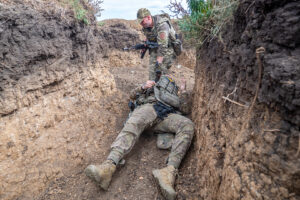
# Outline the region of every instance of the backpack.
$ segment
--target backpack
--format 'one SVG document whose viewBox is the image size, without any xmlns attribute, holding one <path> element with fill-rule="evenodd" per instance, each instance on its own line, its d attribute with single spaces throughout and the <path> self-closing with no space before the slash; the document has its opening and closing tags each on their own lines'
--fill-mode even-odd
<svg viewBox="0 0 300 200">
<path fill-rule="evenodd" d="M 175 34 L 175 37 L 176 39 L 172 41 L 173 48 L 176 55 L 177 56 L 181 55 L 182 51 L 182 43 L 180 39 L 179 40 L 177 34 Z"/>
<path fill-rule="evenodd" d="M 161 76 L 160 80 L 158 81 L 154 87 L 154 91 L 155 97 L 158 101 L 168 106 L 171 106 L 175 108 L 179 108 L 180 104 L 180 101 L 178 95 L 178 87 L 175 82 L 174 80 L 167 76 Z"/>
<path fill-rule="evenodd" d="M 162 18 L 163 18 L 162 22 L 167 22 L 170 28 L 170 35 L 169 39 L 171 40 L 171 44 L 173 48 L 176 55 L 177 56 L 179 56 L 182 52 L 182 43 L 175 31 L 175 30 L 172 25 L 170 20 L 170 16 L 166 13 L 165 13 L 158 15 Z"/>
</svg>

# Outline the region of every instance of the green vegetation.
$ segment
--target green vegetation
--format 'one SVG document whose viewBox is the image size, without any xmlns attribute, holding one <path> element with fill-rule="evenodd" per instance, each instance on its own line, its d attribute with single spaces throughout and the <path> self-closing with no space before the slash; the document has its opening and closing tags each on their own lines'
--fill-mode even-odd
<svg viewBox="0 0 300 200">
<path fill-rule="evenodd" d="M 100 26 L 101 27 L 105 25 L 105 22 L 101 21 L 99 21 L 97 22 L 98 26 Z"/>
<path fill-rule="evenodd" d="M 89 24 L 88 13 L 88 12 L 83 6 L 80 1 L 81 0 L 67 0 L 68 2 L 71 6 L 74 11 L 75 15 L 75 18 L 80 21 L 82 21 L 86 24 Z"/>
<path fill-rule="evenodd" d="M 94 15 L 100 17 L 101 15 L 101 11 L 103 11 L 103 9 L 101 7 L 103 0 L 63 0 L 63 3 L 66 5 L 71 6 L 72 10 L 73 9 L 75 16 L 76 19 L 80 21 L 83 21 L 86 25 L 90 24 L 89 17 L 90 16 Z"/>
<path fill-rule="evenodd" d="M 181 21 L 179 22 L 179 26 L 185 36 L 185 38 L 193 44 L 199 45 L 201 46 L 205 42 L 210 40 L 215 37 L 219 35 L 220 31 L 226 22 L 231 21 L 233 13 L 237 6 L 239 0 L 187 0 L 189 8 L 189 15 L 185 15 Z"/>
</svg>

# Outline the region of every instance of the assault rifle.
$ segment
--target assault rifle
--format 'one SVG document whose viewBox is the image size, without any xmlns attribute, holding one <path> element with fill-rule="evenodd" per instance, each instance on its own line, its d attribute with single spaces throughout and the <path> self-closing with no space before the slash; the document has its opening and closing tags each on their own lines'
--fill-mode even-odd
<svg viewBox="0 0 300 200">
<path fill-rule="evenodd" d="M 152 49 L 157 48 L 159 47 L 158 43 L 154 42 L 146 41 L 144 43 L 138 44 L 130 47 L 126 47 L 122 49 L 125 51 L 134 50 L 142 50 L 141 55 L 141 59 L 143 59 L 145 54 L 148 49 Z"/>
</svg>

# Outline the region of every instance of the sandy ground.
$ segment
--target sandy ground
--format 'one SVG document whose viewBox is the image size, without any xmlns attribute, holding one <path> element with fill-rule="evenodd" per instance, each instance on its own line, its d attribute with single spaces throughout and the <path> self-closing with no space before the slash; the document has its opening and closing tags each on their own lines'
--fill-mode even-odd
<svg viewBox="0 0 300 200">
<path fill-rule="evenodd" d="M 123 166 L 119 166 L 114 176 L 109 190 L 105 192 L 101 190 L 91 181 L 84 175 L 83 171 L 86 166 L 82 166 L 76 169 L 75 173 L 64 176 L 52 182 L 46 190 L 37 199 L 41 200 L 52 199 L 129 199 L 163 199 L 159 192 L 157 187 L 154 182 L 151 173 L 153 169 L 165 167 L 165 161 L 169 152 L 164 150 L 159 150 L 156 146 L 156 136 L 150 131 L 146 131 L 140 138 L 140 139 L 129 155 L 125 156 L 126 164 Z M 176 188 L 179 192 L 178 199 L 197 199 L 197 186 L 193 180 L 196 180 L 195 171 L 191 162 L 196 162 L 196 158 L 193 157 L 193 144 L 188 153 L 181 166 L 176 184 Z M 114 77 L 117 89 L 122 93 L 126 96 L 130 90 L 147 79 L 148 73 L 145 65 L 131 67 L 118 67 L 110 68 L 110 71 Z M 128 109 L 123 109 L 122 115 L 113 116 L 117 118 L 116 127 L 117 132 L 113 135 L 104 140 L 106 141 L 101 148 L 104 152 L 99 152 L 100 157 L 96 156 L 96 159 L 91 159 L 93 163 L 101 163 L 107 155 L 110 145 L 121 129 L 124 121 L 127 117 Z M 193 88 L 194 80 L 193 70 L 181 66 L 172 68 L 172 74 L 176 77 L 184 77 L 188 82 L 188 89 L 191 90 Z M 119 105 L 124 108 L 128 105 L 124 103 Z M 118 115 L 112 112 L 111 115 Z"/>
</svg>

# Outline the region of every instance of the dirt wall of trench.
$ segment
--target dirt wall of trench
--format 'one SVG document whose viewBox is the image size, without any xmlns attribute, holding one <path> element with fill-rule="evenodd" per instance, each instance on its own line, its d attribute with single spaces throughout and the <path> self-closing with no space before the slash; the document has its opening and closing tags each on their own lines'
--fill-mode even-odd
<svg viewBox="0 0 300 200">
<path fill-rule="evenodd" d="M 75 19 L 72 10 L 56 1 L 0 1 L 0 153 L 0 199 L 36 199 L 43 194 L 50 183 L 62 177 L 69 177 L 81 173 L 85 166 L 93 160 L 103 156 L 109 148 L 112 139 L 109 135 L 116 132 L 117 122 L 126 108 L 127 95 L 117 89 L 115 79 L 108 69 L 110 67 L 126 65 L 136 65 L 141 62 L 137 54 L 121 53 L 120 49 L 125 46 L 132 45 L 140 41 L 138 32 L 128 28 L 126 24 L 117 22 L 103 27 L 97 27 L 96 23 L 90 18 L 91 25 L 87 25 Z"/>
<path fill-rule="evenodd" d="M 197 168 L 200 184 L 200 196 L 205 200 L 226 199 L 300 199 L 300 157 L 299 148 L 300 106 L 299 102 L 300 96 L 300 1 L 277 0 L 241 0 L 232 23 L 227 25 L 222 34 L 222 42 L 216 39 L 205 44 L 202 48 L 197 50 L 197 65 L 195 71 L 195 90 L 193 119 L 196 124 L 196 140 L 198 164 Z M 256 56 L 256 50 L 262 46 L 266 51 Z M 231 102 L 221 97 L 230 98 Z M 256 98 L 257 87 L 259 83 L 258 93 Z M 258 70 L 260 65 L 263 71 Z"/>
</svg>

